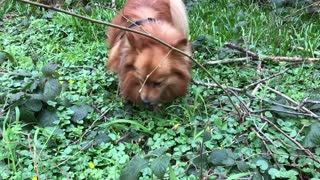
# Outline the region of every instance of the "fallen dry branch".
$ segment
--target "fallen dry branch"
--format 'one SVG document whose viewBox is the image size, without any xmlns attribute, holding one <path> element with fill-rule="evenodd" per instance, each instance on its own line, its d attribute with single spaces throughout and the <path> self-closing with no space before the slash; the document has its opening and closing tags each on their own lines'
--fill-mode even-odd
<svg viewBox="0 0 320 180">
<path fill-rule="evenodd" d="M 302 103 L 299 103 L 295 101 L 291 98 L 276 90 L 267 86 L 264 86 L 265 88 L 278 95 L 282 97 L 292 103 L 299 108 L 296 108 L 296 110 L 303 110 L 303 111 L 308 113 L 314 117 L 318 120 L 320 120 L 320 116 L 319 116 L 316 114 L 312 112 L 312 111 L 305 107 L 300 105 Z"/>
<path fill-rule="evenodd" d="M 301 57 L 291 57 L 273 56 L 259 55 L 249 50 L 238 46 L 232 43 L 227 42 L 227 43 L 223 44 L 228 48 L 236 50 L 246 55 L 246 57 L 250 57 L 253 60 L 267 60 L 275 62 L 292 62 L 290 63 L 296 62 L 309 63 L 320 62 L 320 58 Z"/>
<path fill-rule="evenodd" d="M 204 63 L 203 65 L 206 65 L 204 66 L 209 65 L 224 64 L 239 62 L 245 62 L 251 59 L 250 57 L 245 57 L 241 58 L 227 59 L 222 60 L 210 61 Z"/>
<path fill-rule="evenodd" d="M 211 88 L 213 87 L 214 88 L 218 88 L 219 86 L 217 84 L 213 83 L 200 82 L 200 81 L 193 80 L 193 83 L 196 85 L 198 85 Z M 224 88 L 228 90 L 238 91 L 242 91 L 244 90 L 239 88 L 228 86 L 223 86 Z"/>
<path fill-rule="evenodd" d="M 238 46 L 232 43 L 226 42 L 224 45 L 229 48 L 232 49 L 236 50 L 246 55 L 246 57 L 251 57 L 252 60 L 259 60 L 259 55 L 249 50 Z"/>
<path fill-rule="evenodd" d="M 302 57 L 288 57 L 272 56 L 262 56 L 261 59 L 264 60 L 269 60 L 275 62 L 292 62 L 290 63 L 297 62 L 302 62 L 309 63 L 320 62 L 320 58 L 316 58 Z"/>
<path fill-rule="evenodd" d="M 313 53 L 313 55 L 318 56 L 320 56 L 320 52 L 309 50 L 311 49 L 306 49 L 302 47 L 290 46 L 294 49 L 296 49 L 304 51 L 311 53 Z"/>
</svg>

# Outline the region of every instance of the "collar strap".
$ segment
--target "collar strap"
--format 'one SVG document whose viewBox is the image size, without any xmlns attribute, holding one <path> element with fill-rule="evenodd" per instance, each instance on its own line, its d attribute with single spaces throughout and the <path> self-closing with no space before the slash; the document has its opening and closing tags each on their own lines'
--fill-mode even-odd
<svg viewBox="0 0 320 180">
<path fill-rule="evenodd" d="M 141 20 L 135 21 L 128 26 L 127 28 L 131 28 L 135 26 L 139 26 L 146 22 L 154 22 L 157 20 L 154 18 L 145 18 L 147 19 L 143 19 Z"/>
</svg>

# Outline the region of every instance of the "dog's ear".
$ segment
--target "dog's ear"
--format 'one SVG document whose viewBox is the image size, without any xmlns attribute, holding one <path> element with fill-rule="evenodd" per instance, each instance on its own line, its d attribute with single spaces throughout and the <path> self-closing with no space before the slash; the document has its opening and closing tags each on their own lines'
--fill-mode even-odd
<svg viewBox="0 0 320 180">
<path fill-rule="evenodd" d="M 128 50 L 130 49 L 131 50 L 135 50 L 139 51 L 139 50 L 142 46 L 144 41 L 143 41 L 139 39 L 139 35 L 131 32 L 126 32 L 125 38 L 125 42 L 124 47 L 125 48 Z"/>
<path fill-rule="evenodd" d="M 109 54 L 108 60 L 106 65 L 104 66 L 108 69 L 114 72 L 118 72 L 120 60 L 119 58 L 120 56 L 120 46 L 121 42 L 119 41 L 110 49 Z"/>
<path fill-rule="evenodd" d="M 174 47 L 181 50 L 187 54 L 190 55 L 192 54 L 191 46 L 187 39 L 185 38 L 181 38 L 183 39 L 179 39 L 173 42 L 172 46 L 173 44 L 173 48 Z"/>
</svg>

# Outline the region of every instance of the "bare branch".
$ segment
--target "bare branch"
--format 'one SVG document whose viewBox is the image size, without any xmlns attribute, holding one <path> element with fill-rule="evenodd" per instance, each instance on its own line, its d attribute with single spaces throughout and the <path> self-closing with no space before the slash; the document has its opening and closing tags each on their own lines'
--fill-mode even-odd
<svg viewBox="0 0 320 180">
<path fill-rule="evenodd" d="M 248 57 L 249 57 L 253 60 L 260 60 L 258 59 L 265 60 L 269 60 L 275 62 L 303 62 L 308 63 L 319 62 L 320 60 L 320 58 L 299 57 L 290 57 L 274 56 L 270 56 L 260 55 L 260 56 L 256 53 L 253 52 L 249 50 L 238 46 L 232 43 L 227 42 L 227 43 L 223 44 L 227 47 L 231 49 L 234 49 L 244 54 Z"/>
<path fill-rule="evenodd" d="M 257 86 L 256 85 L 271 79 L 275 77 L 279 76 L 283 74 L 289 70 L 289 68 L 286 69 L 280 72 L 270 76 L 263 79 L 260 79 L 260 80 L 250 84 L 246 86 L 245 85 L 245 89 L 249 88 L 253 86 Z"/>
<path fill-rule="evenodd" d="M 203 65 L 206 65 L 204 66 L 209 65 L 224 64 L 232 63 L 237 62 L 242 62 L 247 61 L 251 59 L 250 57 L 245 57 L 241 58 L 227 59 L 222 60 L 210 61 L 204 63 Z"/>
<path fill-rule="evenodd" d="M 287 138 L 292 142 L 297 145 L 300 149 L 301 150 L 305 152 L 308 156 L 316 162 L 320 163 L 320 159 L 317 158 L 310 150 L 303 147 L 299 142 L 292 138 L 278 127 L 275 124 L 265 117 L 261 115 L 260 117 L 261 119 L 266 121 L 276 129 L 280 132 Z"/>
<path fill-rule="evenodd" d="M 224 45 L 229 48 L 232 49 L 238 50 L 239 52 L 244 53 L 247 57 L 251 57 L 253 60 L 257 60 L 259 59 L 259 55 L 247 49 L 245 49 L 236 45 L 232 43 L 226 42 Z"/>
<path fill-rule="evenodd" d="M 284 98 L 290 102 L 297 106 L 299 106 L 299 103 L 298 103 L 289 97 L 278 91 L 274 89 L 267 86 L 262 86 L 264 87 L 272 92 L 273 92 L 278 95 Z M 314 113 L 310 110 L 303 106 L 301 106 L 301 109 L 306 112 L 310 114 L 312 116 L 319 120 L 320 120 L 320 117 Z"/>
</svg>

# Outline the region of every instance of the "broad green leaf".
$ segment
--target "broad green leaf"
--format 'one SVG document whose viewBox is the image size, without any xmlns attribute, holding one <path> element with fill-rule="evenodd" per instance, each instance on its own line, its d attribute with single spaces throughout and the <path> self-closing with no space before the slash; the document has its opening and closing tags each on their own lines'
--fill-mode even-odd
<svg viewBox="0 0 320 180">
<path fill-rule="evenodd" d="M 99 134 L 95 139 L 95 141 L 97 144 L 106 143 L 110 141 L 110 137 L 108 135 L 104 134 Z"/>
<path fill-rule="evenodd" d="M 221 150 L 216 150 L 212 151 L 210 155 L 209 160 L 213 165 L 218 165 L 216 166 L 223 165 L 229 166 L 234 164 L 235 162 L 234 158 L 235 154 L 230 151 L 223 149 Z"/>
<path fill-rule="evenodd" d="M 161 147 L 157 149 L 149 152 L 146 156 L 157 156 L 157 157 L 162 155 L 164 155 L 162 154 L 166 152 L 168 148 L 164 147 Z"/>
<path fill-rule="evenodd" d="M 32 122 L 36 122 L 36 120 L 34 112 L 25 107 L 21 107 L 23 108 L 20 108 L 20 119 L 25 122 L 30 122 L 28 123 Z"/>
<path fill-rule="evenodd" d="M 41 110 L 43 104 L 41 103 L 43 102 L 37 99 L 30 99 L 26 101 L 25 106 L 32 111 L 37 112 Z"/>
<path fill-rule="evenodd" d="M 55 79 L 49 79 L 45 84 L 43 95 L 45 100 L 52 100 L 58 96 L 59 96 L 62 89 L 62 87 L 60 83 L 59 84 L 59 80 Z"/>
<path fill-rule="evenodd" d="M 320 123 L 318 122 L 313 123 L 310 127 L 310 130 L 306 136 L 303 142 L 303 145 L 308 148 L 319 147 L 320 145 Z"/>
<path fill-rule="evenodd" d="M 139 172 L 143 169 L 147 167 L 148 163 L 146 160 L 138 156 L 135 156 L 128 164 L 123 171 L 122 171 L 119 179 L 122 180 L 136 180 L 138 177 Z"/>
<path fill-rule="evenodd" d="M 42 68 L 41 70 L 44 75 L 47 76 L 51 76 L 55 73 L 57 66 L 57 65 L 51 62 L 50 62 L 46 64 L 42 67 Z"/>
<path fill-rule="evenodd" d="M 240 178 L 248 176 L 252 174 L 251 172 L 244 172 L 246 173 L 242 173 L 234 174 L 228 177 L 226 180 L 229 180 L 240 179 Z"/>
<path fill-rule="evenodd" d="M 43 94 L 30 94 L 28 95 L 31 99 L 40 100 L 44 100 L 44 98 Z"/>
<path fill-rule="evenodd" d="M 254 173 L 253 177 L 252 175 L 252 180 L 264 180 L 263 176 L 262 175 L 258 173 Z M 270 178 L 269 177 L 269 179 L 270 179 Z"/>
<path fill-rule="evenodd" d="M 39 124 L 43 127 L 54 126 L 55 124 L 53 123 L 59 120 L 58 116 L 56 112 L 52 112 L 45 109 L 42 111 L 41 112 L 38 117 Z"/>
<path fill-rule="evenodd" d="M 74 113 L 71 120 L 74 122 L 77 122 L 83 120 L 88 114 L 88 113 L 92 111 L 92 108 L 90 106 L 86 105 L 82 105 L 78 106 L 79 105 L 75 105 L 71 107 L 70 108 Z"/>
<path fill-rule="evenodd" d="M 237 161 L 236 163 L 238 168 L 241 172 L 245 172 L 249 170 L 250 168 L 250 166 L 244 161 Z"/>
<path fill-rule="evenodd" d="M 13 102 L 21 99 L 25 94 L 24 92 L 20 92 L 16 93 L 8 95 L 8 97 L 12 103 Z"/>
<path fill-rule="evenodd" d="M 166 171 L 169 166 L 170 161 L 170 157 L 169 157 L 165 155 L 161 155 L 152 162 L 151 167 L 152 171 L 158 178 L 163 179 L 164 175 Z"/>
</svg>

